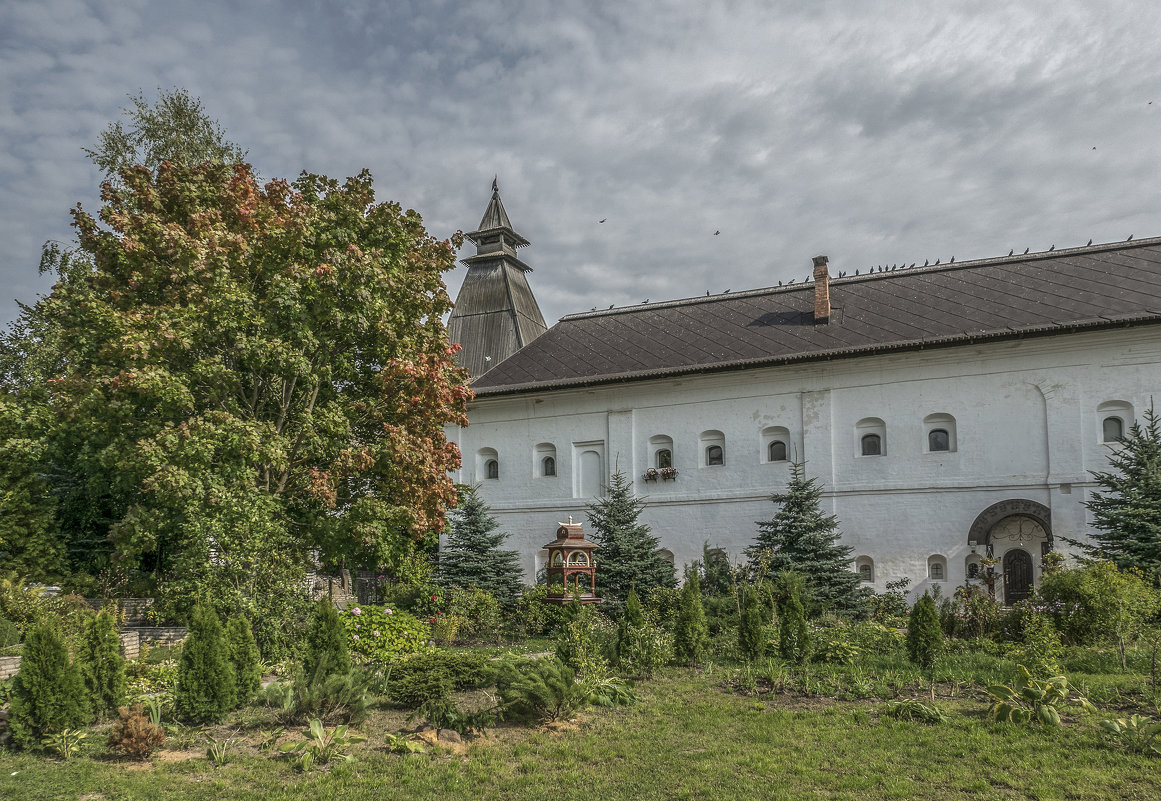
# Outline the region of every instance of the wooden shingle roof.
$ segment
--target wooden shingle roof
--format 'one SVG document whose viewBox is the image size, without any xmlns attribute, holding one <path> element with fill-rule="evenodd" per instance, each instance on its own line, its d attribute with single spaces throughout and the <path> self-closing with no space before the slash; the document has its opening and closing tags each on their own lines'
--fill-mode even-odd
<svg viewBox="0 0 1161 801">
<path fill-rule="evenodd" d="M 570 315 L 477 380 L 472 387 L 478 397 L 800 361 L 844 357 L 902 349 L 951 345 L 980 340 L 1061 333 L 1075 330 L 1161 322 L 1161 238 L 830 279 L 831 318 L 828 324 L 814 324 L 814 283 L 808 283 Z"/>
</svg>

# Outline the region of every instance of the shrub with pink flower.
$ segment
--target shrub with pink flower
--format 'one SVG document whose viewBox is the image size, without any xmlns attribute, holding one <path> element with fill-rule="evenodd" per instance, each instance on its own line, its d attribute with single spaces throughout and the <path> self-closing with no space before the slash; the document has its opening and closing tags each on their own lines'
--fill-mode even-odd
<svg viewBox="0 0 1161 801">
<path fill-rule="evenodd" d="M 348 647 L 351 654 L 371 662 L 386 664 L 402 656 L 429 649 L 427 643 L 432 638 L 429 626 L 410 614 L 399 609 L 366 605 L 352 607 L 342 614 L 341 618 L 349 637 Z M 371 631 L 371 636 L 359 636 Z"/>
</svg>

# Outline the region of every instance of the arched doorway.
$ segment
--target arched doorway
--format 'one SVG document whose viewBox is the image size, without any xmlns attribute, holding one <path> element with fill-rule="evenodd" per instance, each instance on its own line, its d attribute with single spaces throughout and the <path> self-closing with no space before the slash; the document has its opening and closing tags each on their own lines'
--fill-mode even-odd
<svg viewBox="0 0 1161 801">
<path fill-rule="evenodd" d="M 1024 499 L 1014 499 L 991 505 L 975 519 L 969 531 L 968 540 L 973 554 L 978 554 L 979 563 L 976 577 L 990 587 L 993 594 L 1008 605 L 1027 599 L 1036 585 L 1042 556 L 1052 550 L 1053 544 L 1050 509 L 1042 504 Z M 974 555 L 969 558 L 969 562 L 978 558 Z M 972 567 L 969 563 L 969 579 Z"/>
<path fill-rule="evenodd" d="M 1032 558 L 1027 551 L 1019 548 L 1011 548 L 1006 551 L 1002 562 L 1003 568 L 1004 599 L 1006 604 L 1011 605 L 1029 598 L 1034 586 Z"/>
</svg>

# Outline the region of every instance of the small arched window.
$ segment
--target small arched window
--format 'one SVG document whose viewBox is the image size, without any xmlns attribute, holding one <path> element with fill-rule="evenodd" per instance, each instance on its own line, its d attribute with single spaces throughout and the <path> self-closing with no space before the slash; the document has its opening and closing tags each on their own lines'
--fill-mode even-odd
<svg viewBox="0 0 1161 801">
<path fill-rule="evenodd" d="M 887 432 L 885 422 L 879 418 L 864 418 L 855 425 L 855 432 L 857 437 L 855 443 L 855 452 L 861 456 L 885 456 L 886 436 Z"/>
<path fill-rule="evenodd" d="M 572 553 L 569 558 L 569 563 L 575 565 L 587 565 L 588 561 L 586 555 L 582 552 L 578 551 Z"/>
<path fill-rule="evenodd" d="M 556 467 L 555 458 L 550 456 L 544 458 L 542 462 L 542 475 L 546 477 L 552 477 L 556 476 Z"/>
<path fill-rule="evenodd" d="M 934 452 L 945 452 L 950 450 L 950 439 L 949 432 L 944 429 L 933 429 L 928 434 L 928 441 L 929 451 Z"/>
<path fill-rule="evenodd" d="M 768 461 L 773 462 L 786 461 L 787 457 L 787 447 L 785 442 L 780 440 L 770 442 L 768 450 Z"/>
<path fill-rule="evenodd" d="M 669 448 L 658 449 L 655 455 L 656 466 L 658 469 L 669 468 L 673 466 L 672 461 L 672 452 Z"/>
<path fill-rule="evenodd" d="M 1135 417 L 1133 406 L 1129 402 L 1121 400 L 1102 402 L 1097 408 L 1098 418 L 1101 424 L 1101 439 L 1102 443 L 1116 444 L 1123 440 L 1128 425 L 1134 421 Z"/>
<path fill-rule="evenodd" d="M 1123 420 L 1119 417 L 1111 416 L 1104 419 L 1102 424 L 1103 438 L 1103 442 L 1117 442 L 1123 439 L 1124 433 L 1124 425 Z"/>
<path fill-rule="evenodd" d="M 968 578 L 975 579 L 979 577 L 980 571 L 980 562 L 973 561 L 968 563 L 967 568 L 967 574 Z"/>
<path fill-rule="evenodd" d="M 870 583 L 874 581 L 874 573 L 873 560 L 868 556 L 861 556 L 856 559 L 856 569 L 861 581 Z"/>
<path fill-rule="evenodd" d="M 706 464 L 711 466 L 724 464 L 724 449 L 718 445 L 711 445 L 706 450 Z"/>
<path fill-rule="evenodd" d="M 861 455 L 866 456 L 877 456 L 882 455 L 882 444 L 881 437 L 877 434 L 866 434 L 861 439 Z"/>
<path fill-rule="evenodd" d="M 485 464 L 485 479 L 498 479 L 499 468 L 498 467 L 498 460 L 494 459 L 488 459 Z"/>
<path fill-rule="evenodd" d="M 701 454 L 701 466 L 706 467 L 724 465 L 724 448 L 726 441 L 724 433 L 716 430 L 708 430 L 702 432 L 699 437 L 699 446 Z"/>
</svg>

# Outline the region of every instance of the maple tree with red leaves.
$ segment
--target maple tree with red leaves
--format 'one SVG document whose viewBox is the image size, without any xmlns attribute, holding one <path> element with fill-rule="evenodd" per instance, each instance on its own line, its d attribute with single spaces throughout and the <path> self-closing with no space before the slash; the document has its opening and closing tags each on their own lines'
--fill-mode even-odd
<svg viewBox="0 0 1161 801">
<path fill-rule="evenodd" d="M 186 601 L 211 589 L 242 603 L 299 574 L 311 554 L 331 563 L 383 564 L 441 526 L 456 493 L 447 472 L 460 466 L 458 449 L 442 433 L 445 424 L 466 424 L 467 375 L 455 365 L 442 316 L 452 307 L 441 274 L 454 266 L 459 239 L 439 241 L 427 235 L 419 215 L 390 202 L 376 203 L 367 171 L 342 183 L 316 174 L 260 185 L 248 164 L 165 162 L 155 168 L 125 167 L 103 187 L 102 206 L 96 218 L 78 206 L 73 213 L 79 244 L 74 251 L 45 251 L 60 279 L 50 295 L 25 312 L 48 350 L 39 400 L 52 411 L 45 457 L 70 478 L 68 491 L 101 507 L 115 559 L 143 564 Z"/>
</svg>

